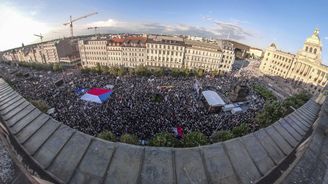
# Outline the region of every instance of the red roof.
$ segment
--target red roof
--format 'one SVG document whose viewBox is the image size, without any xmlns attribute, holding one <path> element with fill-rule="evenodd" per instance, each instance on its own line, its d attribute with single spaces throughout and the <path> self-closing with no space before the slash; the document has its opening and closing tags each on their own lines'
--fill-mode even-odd
<svg viewBox="0 0 328 184">
<path fill-rule="evenodd" d="M 124 42 L 124 38 L 112 38 L 111 40 L 114 42 L 123 43 Z"/>
</svg>

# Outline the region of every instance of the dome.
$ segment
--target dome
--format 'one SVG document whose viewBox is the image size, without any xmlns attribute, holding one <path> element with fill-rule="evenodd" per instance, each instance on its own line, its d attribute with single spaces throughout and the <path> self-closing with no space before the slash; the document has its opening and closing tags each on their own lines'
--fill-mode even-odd
<svg viewBox="0 0 328 184">
<path fill-rule="evenodd" d="M 311 36 L 306 39 L 305 43 L 309 43 L 317 45 L 321 45 L 319 34 L 319 29 L 315 29 L 315 30 Z"/>
<path fill-rule="evenodd" d="M 270 47 L 272 47 L 276 49 L 277 48 L 275 44 L 276 43 L 271 43 Z"/>
</svg>

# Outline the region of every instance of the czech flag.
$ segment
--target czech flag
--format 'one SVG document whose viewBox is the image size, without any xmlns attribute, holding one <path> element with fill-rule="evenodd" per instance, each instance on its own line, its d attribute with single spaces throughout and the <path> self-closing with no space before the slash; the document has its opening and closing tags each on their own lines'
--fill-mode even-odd
<svg viewBox="0 0 328 184">
<path fill-rule="evenodd" d="M 112 93 L 112 90 L 105 89 L 99 88 L 94 88 L 89 90 L 80 98 L 83 100 L 93 102 L 99 103 L 103 103 L 107 101 Z"/>
</svg>

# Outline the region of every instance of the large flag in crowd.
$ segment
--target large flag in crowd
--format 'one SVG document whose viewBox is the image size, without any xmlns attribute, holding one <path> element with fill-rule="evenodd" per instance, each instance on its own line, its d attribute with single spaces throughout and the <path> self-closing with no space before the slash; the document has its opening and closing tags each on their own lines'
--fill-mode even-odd
<svg viewBox="0 0 328 184">
<path fill-rule="evenodd" d="M 89 90 L 80 98 L 83 100 L 93 102 L 99 103 L 103 103 L 107 101 L 112 93 L 112 90 L 99 88 L 94 88 Z"/>
</svg>

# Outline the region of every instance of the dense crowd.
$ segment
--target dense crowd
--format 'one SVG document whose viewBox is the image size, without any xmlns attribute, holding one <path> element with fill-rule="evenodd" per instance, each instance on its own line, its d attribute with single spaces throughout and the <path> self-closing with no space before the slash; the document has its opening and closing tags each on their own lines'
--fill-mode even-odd
<svg viewBox="0 0 328 184">
<path fill-rule="evenodd" d="M 90 73 L 86 74 L 81 72 L 77 69 L 69 69 L 62 72 L 56 72 L 38 71 L 27 68 L 15 66 L 10 66 L 6 64 L 0 64 L 3 77 L 10 81 L 16 88 L 18 92 L 28 99 L 45 100 L 51 108 L 56 110 L 50 115 L 57 120 L 71 127 L 91 135 L 96 135 L 104 130 L 109 130 L 118 136 L 124 133 L 129 133 L 137 135 L 139 139 L 148 140 L 157 133 L 162 132 L 172 132 L 172 127 L 181 126 L 185 132 L 196 131 L 200 131 L 209 137 L 215 130 L 225 130 L 230 129 L 243 123 L 248 123 L 250 128 L 257 129 L 256 125 L 253 121 L 258 110 L 263 108 L 264 100 L 253 91 L 250 86 L 258 82 L 257 79 L 250 78 L 248 79 L 234 77 L 234 73 L 227 75 L 213 78 L 208 76 L 196 79 L 194 77 L 181 77 L 177 78 L 169 76 L 155 77 L 126 76 L 118 77 L 100 74 Z M 195 80 L 197 80 L 204 89 L 209 88 L 216 90 L 219 94 L 223 95 L 227 103 L 230 103 L 229 96 L 236 85 L 243 81 L 251 89 L 248 98 L 249 102 L 246 109 L 242 113 L 232 114 L 229 112 L 209 113 L 203 102 L 194 89 Z M 80 99 L 81 95 L 74 92 L 79 88 L 103 88 L 109 85 L 113 85 L 113 92 L 108 101 L 103 104 L 99 104 L 85 101 Z M 21 77 L 17 77 L 17 72 L 28 73 L 29 76 Z M 59 85 L 54 84 L 59 80 L 63 80 L 63 84 Z M 156 95 L 161 96 L 160 100 L 155 100 Z"/>
</svg>

